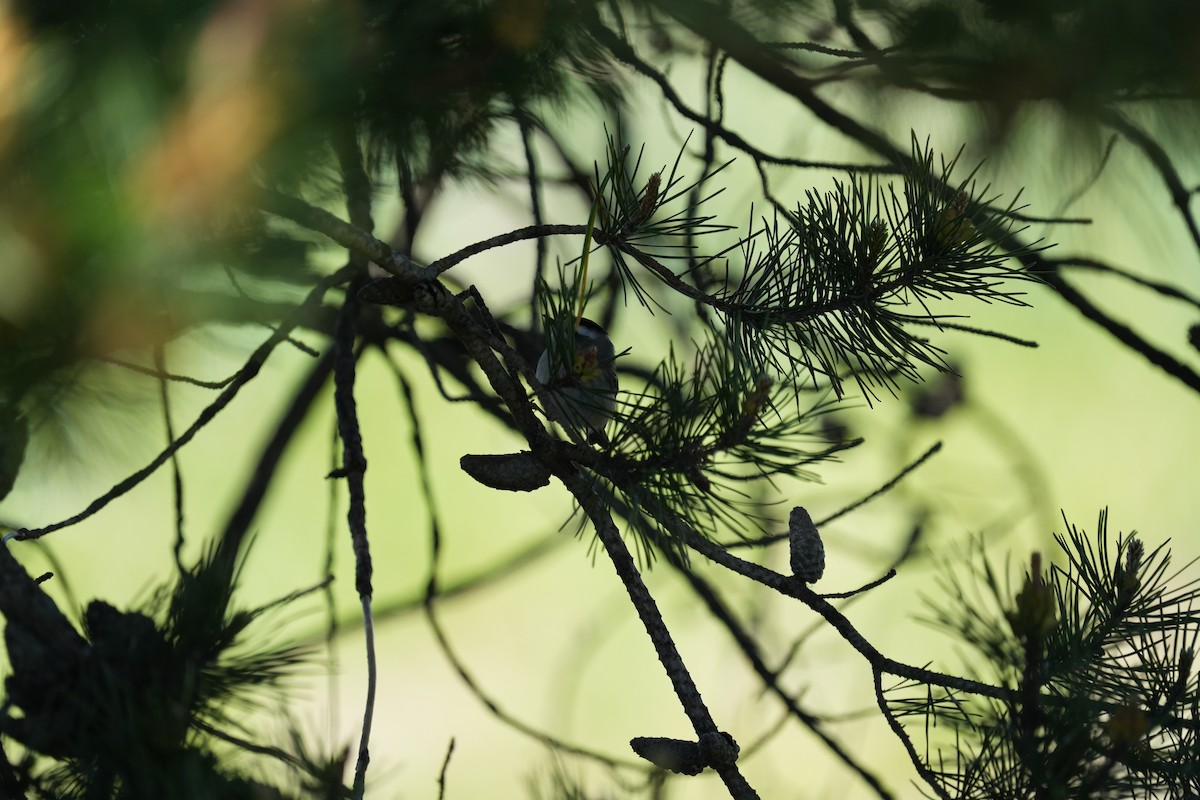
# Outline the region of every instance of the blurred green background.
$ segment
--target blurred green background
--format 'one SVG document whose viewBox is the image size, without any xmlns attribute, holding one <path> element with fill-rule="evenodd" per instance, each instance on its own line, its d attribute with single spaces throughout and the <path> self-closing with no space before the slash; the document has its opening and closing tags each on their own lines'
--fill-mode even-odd
<svg viewBox="0 0 1200 800">
<path fill-rule="evenodd" d="M 267 335 L 258 304 L 296 301 L 310 277 L 343 259 L 314 237 L 307 254 L 244 249 L 272 230 L 255 227 L 245 239 L 213 237 L 209 225 L 266 174 L 319 191 L 337 183 L 330 166 L 307 162 L 319 106 L 308 94 L 358 42 L 312 42 L 287 30 L 301 3 L 182 4 L 128 37 L 166 37 L 175 60 L 155 60 L 148 49 L 83 55 L 87 41 L 5 7 L 0 17 L 0 152 L 6 188 L 0 207 L 0 344 L 36 389 L 19 398 L 33 431 L 23 470 L 0 512 L 6 526 L 44 526 L 70 516 L 160 451 L 166 435 L 157 380 L 97 359 L 115 358 L 148 366 L 152 347 L 163 344 L 167 369 L 210 381 L 230 376 Z M 690 730 L 618 581 L 589 538 L 559 529 L 572 509 L 557 484 L 527 496 L 490 492 L 458 470 L 461 454 L 509 452 L 523 443 L 470 406 L 443 401 L 418 355 L 394 347 L 393 358 L 413 385 L 436 508 L 422 498 L 410 415 L 392 369 L 377 352 L 363 358 L 359 376 L 381 677 L 372 747 L 371 797 L 432 797 L 450 739 L 457 743 L 447 774 L 447 797 L 524 797 L 552 763 L 546 747 L 497 720 L 465 686 L 440 650 L 418 605 L 430 568 L 430 514 L 441 521 L 443 585 L 468 580 L 540 541 L 549 543 L 537 558 L 437 607 L 459 655 L 489 696 L 514 718 L 630 762 L 632 736 L 686 736 Z M 1048 552 L 1062 513 L 1089 531 L 1105 506 L 1119 530 L 1138 529 L 1151 547 L 1170 538 L 1177 564 L 1197 557 L 1195 453 L 1200 449 L 1194 394 L 1114 341 L 1043 287 L 1030 285 L 1027 309 L 967 304 L 970 323 L 1038 341 L 1036 350 L 953 332 L 929 332 L 964 374 L 965 403 L 938 420 L 918 418 L 909 409 L 915 387 L 871 406 L 851 396 L 837 418 L 867 443 L 821 471 L 822 484 L 781 485 L 780 530 L 792 503 L 823 517 L 869 493 L 938 440 L 942 451 L 892 493 L 821 530 L 829 553 L 823 592 L 852 588 L 878 576 L 901 551 L 919 509 L 933 509 L 921 545 L 929 554 L 853 604 L 848 614 L 885 654 L 913 664 L 956 665 L 956 645 L 917 620 L 926 603 L 938 603 L 938 566 L 960 564 L 979 537 L 998 563 L 1024 564 L 1032 550 Z M 1161 182 L 1137 151 L 1072 127 L 1053 111 L 1028 112 L 998 144 L 967 109 L 910 95 L 889 100 L 850 84 L 829 96 L 901 143 L 912 133 L 949 158 L 966 142 L 961 160 L 1006 197 L 1020 190 L 1030 213 L 1091 218 L 1091 226 L 1033 224 L 1027 233 L 1064 253 L 1099 257 L 1200 295 L 1197 255 Z M 342 493 L 324 477 L 335 466 L 333 400 L 325 393 L 293 442 L 257 521 L 237 600 L 253 607 L 322 580 L 332 536 L 335 616 L 345 627 L 294 682 L 288 700 L 249 713 L 247 725 L 282 731 L 282 716 L 301 722 L 315 741 L 356 743 L 366 676 Z M 172 470 L 167 466 L 100 514 L 38 542 L 11 545 L 31 571 L 56 570 L 47 590 L 69 611 L 97 596 L 125 608 L 172 575 L 175 531 Z M 189 560 L 223 527 L 273 426 L 312 357 L 285 344 L 232 404 L 179 453 Z M 828 726 L 901 796 L 917 797 L 907 758 L 874 709 L 869 670 L 836 635 L 819 627 L 795 655 L 786 681 L 813 713 L 839 718 Z M 715 717 L 746 746 L 772 731 L 783 713 L 679 579 L 662 567 L 646 577 Z M 411 250 L 425 262 L 530 222 L 525 183 L 462 170 L 434 194 Z M 726 78 L 727 120 L 763 150 L 817 161 L 863 158 L 845 139 L 753 78 L 731 68 Z M 742 765 L 764 797 L 868 797 L 863 785 L 792 722 Z M 1078 282 L 1096 302 L 1199 369 L 1200 355 L 1181 346 L 1198 314 L 1122 281 L 1088 274 Z M 667 107 L 653 86 L 627 80 L 621 132 L 653 169 L 670 162 L 693 127 Z M 535 245 L 527 242 L 488 252 L 453 270 L 457 281 L 477 286 L 495 312 L 525 305 L 533 278 Z M 777 664 L 817 618 L 796 605 L 732 582 L 725 588 Z M 633 308 L 611 333 L 639 364 L 655 365 L 671 347 L 688 349 L 671 318 Z M 544 111 L 579 164 L 603 158 L 605 111 L 587 98 Z M 741 227 L 762 202 L 758 174 L 744 156 L 723 174 L 708 212 Z M 321 642 L 329 621 L 323 597 L 313 594 L 272 618 L 265 636 Z M 773 191 L 785 199 L 831 186 L 829 173 L 768 166 Z M 374 216 L 380 236 L 402 239 L 395 176 L 381 169 Z M 546 221 L 583 224 L 589 209 L 567 186 L 548 186 L 543 199 Z M 178 434 L 215 395 L 210 389 L 171 384 L 171 415 Z M 522 168 L 521 142 L 512 123 L 497 125 L 486 151 L 489 164 Z M 684 52 L 670 74 L 693 103 L 703 100 L 703 64 Z M 673 784 L 671 798 L 722 797 L 726 790 L 711 774 Z M 572 762 L 569 768 L 607 797 L 601 772 Z M 1190 187 L 1198 181 L 1194 147 L 1178 166 Z M 552 255 L 577 256 L 577 240 L 548 241 Z M 44 346 L 60 356 L 31 363 L 20 357 Z M 242 284 L 234 292 L 224 265 L 234 261 Z M 777 545 L 763 559 L 784 564 L 787 546 Z M 295 338 L 320 349 L 321 336 L 301 330 Z M 538 160 L 557 163 L 543 142 Z"/>
</svg>

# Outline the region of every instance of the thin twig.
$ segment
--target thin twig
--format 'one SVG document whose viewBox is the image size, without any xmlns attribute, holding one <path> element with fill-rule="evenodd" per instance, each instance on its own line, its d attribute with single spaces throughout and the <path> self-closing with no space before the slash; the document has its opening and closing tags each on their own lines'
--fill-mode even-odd
<svg viewBox="0 0 1200 800">
<path fill-rule="evenodd" d="M 687 106 L 666 77 L 642 60 L 628 44 L 601 24 L 592 26 L 599 40 L 606 47 L 621 61 L 655 82 L 664 97 L 682 116 L 703 127 L 707 132 L 748 155 L 756 161 L 801 168 L 880 174 L 895 174 L 896 168 L 889 165 L 872 165 L 804 160 L 773 155 L 755 147 L 739 135 Z"/>
<path fill-rule="evenodd" d="M 439 774 L 438 781 L 438 800 L 444 800 L 445 796 L 445 791 L 446 777 L 450 761 L 455 748 L 455 738 L 451 737 Z"/>
<path fill-rule="evenodd" d="M 819 528 L 835 520 L 852 512 L 895 488 L 897 484 L 941 450 L 942 442 L 936 442 L 915 460 L 907 465 L 881 486 L 869 494 L 814 523 Z M 727 550 L 749 547 L 760 547 L 786 540 L 790 534 L 786 532 L 768 535 L 752 540 L 743 540 L 721 543 L 721 547 Z"/>
<path fill-rule="evenodd" d="M 936 794 L 943 800 L 951 800 L 949 795 L 938 780 L 936 775 L 928 767 L 920 757 L 907 733 L 891 712 L 882 687 L 882 671 L 876 667 L 872 669 L 875 694 L 878 706 L 887 723 L 904 747 L 915 769 Z"/>
<path fill-rule="evenodd" d="M 1179 300 L 1187 303 L 1195 308 L 1200 309 L 1200 298 L 1190 295 L 1174 286 L 1148 279 L 1125 270 L 1095 259 L 1079 257 L 1066 257 L 1055 259 L 1045 259 L 1045 263 L 1057 268 L 1066 267 L 1086 269 L 1112 275 L 1124 279 L 1169 298 Z"/>
<path fill-rule="evenodd" d="M 171 458 L 176 531 L 173 553 L 177 571 L 181 576 L 185 571 L 182 559 L 182 552 L 185 541 L 183 493 L 184 487 L 177 453 L 172 453 Z M 160 374 L 159 380 L 160 398 L 168 447 L 173 443 L 175 436 L 171 413 L 169 383 L 165 377 L 168 373 L 166 369 L 164 346 L 157 342 L 153 348 L 153 358 L 155 370 Z"/>
<path fill-rule="evenodd" d="M 486 693 L 470 672 L 453 646 L 436 613 L 435 606 L 443 594 L 439 588 L 441 545 L 439 518 L 432 500 L 432 493 L 427 493 L 430 516 L 430 563 L 422 605 L 427 619 L 441 650 L 466 686 L 491 713 L 508 726 L 558 751 L 579 755 L 610 767 L 627 766 L 639 766 L 633 762 L 620 760 L 576 745 L 569 744 L 547 733 L 540 731 L 511 715 Z M 424 472 L 426 468 L 423 461 L 418 461 L 418 470 Z"/>
<path fill-rule="evenodd" d="M 310 775 L 310 770 L 305 762 L 294 755 L 279 748 L 256 743 L 227 732 L 215 727 L 201 718 L 193 717 L 192 722 L 196 728 L 216 738 L 249 752 L 270 757 Z"/>
<path fill-rule="evenodd" d="M 154 369 L 142 366 L 135 363 L 107 356 L 93 356 L 95 360 L 121 367 L 128 370 L 163 380 L 184 383 L 202 388 L 218 390 L 223 388 L 237 378 L 236 373 L 219 381 L 206 381 L 183 375 L 168 373 L 158 369 Z"/>
<path fill-rule="evenodd" d="M 260 508 L 272 481 L 276 477 L 283 455 L 333 371 L 333 349 L 329 348 L 310 368 L 307 374 L 293 393 L 287 408 L 277 420 L 275 430 L 265 445 L 243 489 L 241 498 L 224 529 L 221 546 L 227 553 L 236 553 Z"/>
<path fill-rule="evenodd" d="M 820 597 L 827 600 L 838 599 L 847 599 L 866 592 L 879 586 L 896 577 L 897 573 L 895 569 L 889 569 L 885 574 L 855 589 L 834 593 L 821 593 Z"/>
<path fill-rule="evenodd" d="M 172 455 L 185 445 L 234 399 L 243 386 L 256 377 L 268 357 L 298 323 L 305 312 L 317 304 L 329 289 L 344 282 L 349 276 L 350 268 L 344 268 L 317 282 L 293 317 L 284 321 L 274 333 L 250 355 L 247 361 L 213 403 L 204 409 L 190 427 L 146 466 L 134 473 L 94 500 L 81 512 L 65 520 L 37 529 L 24 529 L 9 535 L 18 540 L 34 539 L 76 524 L 92 516 L 114 500 L 129 492 L 170 459 Z"/>
<path fill-rule="evenodd" d="M 913 317 L 906 320 L 909 324 L 934 327 L 940 329 L 961 331 L 984 337 L 997 339 L 1020 346 L 1030 348 L 1036 348 L 1040 345 L 1036 341 L 1021 338 L 1000 332 L 959 323 L 953 323 L 946 320 L 934 317 L 926 318 Z"/>
</svg>

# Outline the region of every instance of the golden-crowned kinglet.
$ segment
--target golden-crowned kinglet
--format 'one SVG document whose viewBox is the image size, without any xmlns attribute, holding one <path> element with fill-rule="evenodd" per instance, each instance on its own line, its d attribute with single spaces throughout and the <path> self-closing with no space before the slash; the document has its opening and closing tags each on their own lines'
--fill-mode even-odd
<svg viewBox="0 0 1200 800">
<path fill-rule="evenodd" d="M 589 319 L 581 318 L 576 329 L 573 344 L 567 348 L 553 340 L 554 332 L 548 330 L 549 341 L 536 366 L 536 377 L 548 390 L 543 399 L 547 414 L 564 427 L 569 427 L 588 442 L 604 444 L 607 440 L 603 431 L 615 408 L 618 380 L 615 368 L 616 353 L 613 344 L 603 327 Z"/>
</svg>

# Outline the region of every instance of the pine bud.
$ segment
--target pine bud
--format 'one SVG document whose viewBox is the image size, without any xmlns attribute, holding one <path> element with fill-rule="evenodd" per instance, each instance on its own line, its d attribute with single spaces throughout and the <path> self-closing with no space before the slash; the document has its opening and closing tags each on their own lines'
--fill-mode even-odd
<svg viewBox="0 0 1200 800">
<path fill-rule="evenodd" d="M 825 556 L 824 547 L 818 531 L 809 514 L 803 507 L 796 506 L 791 512 L 789 522 L 790 563 L 794 575 L 807 584 L 815 583 L 822 577 L 825 566 Z"/>
<path fill-rule="evenodd" d="M 743 403 L 743 414 L 747 417 L 757 417 L 762 408 L 769 398 L 770 389 L 774 384 L 774 380 L 771 376 L 763 374 L 756 379 L 754 387 L 747 395 Z"/>
<path fill-rule="evenodd" d="M 1132 748 L 1139 745 L 1150 729 L 1150 720 L 1145 710 L 1135 700 L 1129 700 L 1113 711 L 1107 720 L 1103 723 L 1103 727 L 1113 745 L 1122 748 Z"/>
<path fill-rule="evenodd" d="M 866 255 L 867 263 L 871 270 L 878 266 L 880 259 L 886 248 L 888 237 L 887 225 L 883 220 L 876 218 L 869 223 L 865 232 Z"/>
<path fill-rule="evenodd" d="M 950 203 L 941 213 L 937 222 L 936 236 L 939 242 L 944 245 L 964 245 L 971 241 L 976 235 L 976 229 L 970 217 L 966 215 L 969 204 L 969 195 L 959 190 Z"/>
<path fill-rule="evenodd" d="M 1125 595 L 1133 595 L 1140 587 L 1140 569 L 1145 547 L 1139 539 L 1131 538 L 1127 544 L 1125 564 L 1117 569 L 1116 583 L 1119 591 Z"/>
<path fill-rule="evenodd" d="M 1043 638 L 1057 627 L 1056 601 L 1053 589 L 1046 583 L 1042 574 L 1040 553 L 1034 552 L 1031 558 L 1031 569 L 1025 580 L 1022 588 L 1015 598 L 1015 608 L 1006 613 L 1013 632 L 1023 639 Z"/>
<path fill-rule="evenodd" d="M 658 201 L 661 177 L 657 172 L 649 177 L 641 203 L 630 220 L 628 227 L 632 229 L 642 224 L 652 213 Z"/>
</svg>

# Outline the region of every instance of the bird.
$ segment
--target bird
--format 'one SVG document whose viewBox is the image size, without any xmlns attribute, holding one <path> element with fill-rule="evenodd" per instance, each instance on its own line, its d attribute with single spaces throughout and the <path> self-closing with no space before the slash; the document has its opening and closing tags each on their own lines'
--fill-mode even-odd
<svg viewBox="0 0 1200 800">
<path fill-rule="evenodd" d="M 543 396 L 547 414 L 558 423 L 592 444 L 608 444 L 604 430 L 615 409 L 618 379 L 615 367 L 616 352 L 609 335 L 601 325 L 587 318 L 580 318 L 576 327 L 574 340 L 570 348 L 560 346 L 553 331 L 549 331 L 547 345 L 536 366 L 535 376 L 548 390 Z"/>
</svg>

